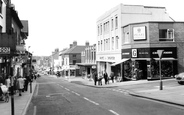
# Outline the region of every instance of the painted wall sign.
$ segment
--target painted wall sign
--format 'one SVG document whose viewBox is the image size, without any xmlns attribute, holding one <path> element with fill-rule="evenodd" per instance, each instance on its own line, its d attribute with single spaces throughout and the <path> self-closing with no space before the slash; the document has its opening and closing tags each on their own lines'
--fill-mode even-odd
<svg viewBox="0 0 184 115">
<path fill-rule="evenodd" d="M 144 26 L 140 26 L 142 27 L 133 27 L 133 39 L 136 40 L 146 40 L 146 27 Z"/>
</svg>

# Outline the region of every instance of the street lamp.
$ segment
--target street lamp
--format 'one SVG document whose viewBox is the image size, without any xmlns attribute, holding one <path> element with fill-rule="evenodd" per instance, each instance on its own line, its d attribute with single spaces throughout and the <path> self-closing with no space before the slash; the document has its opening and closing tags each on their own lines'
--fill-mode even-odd
<svg viewBox="0 0 184 115">
<path fill-rule="evenodd" d="M 163 90 L 162 78 L 161 73 L 161 60 L 163 53 L 164 50 L 157 50 L 157 51 L 159 58 L 159 66 L 160 70 L 159 68 L 160 72 L 159 71 L 160 74 L 160 90 Z"/>
</svg>

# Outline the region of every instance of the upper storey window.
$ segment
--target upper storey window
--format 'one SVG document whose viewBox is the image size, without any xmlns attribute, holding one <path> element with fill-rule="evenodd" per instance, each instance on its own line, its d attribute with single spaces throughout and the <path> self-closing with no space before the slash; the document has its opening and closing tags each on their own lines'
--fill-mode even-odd
<svg viewBox="0 0 184 115">
<path fill-rule="evenodd" d="M 2 3 L 4 3 L 0 0 L 0 12 L 2 15 Z"/>
<path fill-rule="evenodd" d="M 159 29 L 159 41 L 174 41 L 174 29 Z"/>
<path fill-rule="evenodd" d="M 117 30 L 118 26 L 118 16 L 116 16 L 115 19 L 115 27 Z"/>
<path fill-rule="evenodd" d="M 159 41 L 174 41 L 174 34 L 173 23 L 160 23 L 158 24 L 159 32 Z"/>
</svg>

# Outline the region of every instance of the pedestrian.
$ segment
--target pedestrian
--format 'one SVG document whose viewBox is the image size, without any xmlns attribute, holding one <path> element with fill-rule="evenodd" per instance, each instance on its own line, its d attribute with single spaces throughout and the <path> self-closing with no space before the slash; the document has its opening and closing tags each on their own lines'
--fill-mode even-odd
<svg viewBox="0 0 184 115">
<path fill-rule="evenodd" d="M 108 75 L 105 69 L 103 76 L 104 76 L 105 84 L 109 83 L 108 82 Z"/>
<path fill-rule="evenodd" d="M 26 75 L 26 77 L 24 79 L 24 91 L 27 91 L 28 89 L 29 78 L 30 77 Z"/>
<path fill-rule="evenodd" d="M 103 74 L 102 76 L 101 72 L 99 72 L 98 79 L 98 85 L 102 85 L 102 84 Z"/>
<path fill-rule="evenodd" d="M 98 77 L 96 72 L 94 72 L 93 75 L 94 84 L 95 86 L 98 80 Z"/>
<path fill-rule="evenodd" d="M 10 85 L 11 87 L 10 78 L 11 76 L 10 75 L 6 77 L 5 83 L 6 87 L 7 85 L 8 91 L 10 91 Z"/>
<path fill-rule="evenodd" d="M 17 85 L 19 92 L 19 96 L 23 96 L 22 95 L 21 93 L 24 87 L 24 80 L 20 75 L 19 78 L 17 80 Z"/>
<path fill-rule="evenodd" d="M 112 81 L 113 84 L 114 82 L 114 72 L 111 72 L 110 77 L 110 78 Z"/>
</svg>

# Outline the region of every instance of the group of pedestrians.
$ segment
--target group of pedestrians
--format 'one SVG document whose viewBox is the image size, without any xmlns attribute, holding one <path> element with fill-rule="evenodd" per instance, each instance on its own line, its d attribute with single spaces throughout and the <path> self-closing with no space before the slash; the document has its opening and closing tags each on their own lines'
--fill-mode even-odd
<svg viewBox="0 0 184 115">
<path fill-rule="evenodd" d="M 93 75 L 94 85 L 97 85 L 98 82 L 98 85 L 102 85 L 102 79 L 104 79 L 105 83 L 105 85 L 109 84 L 109 82 L 111 79 L 113 84 L 114 82 L 114 74 L 112 71 L 110 75 L 109 76 L 105 70 L 103 74 L 103 72 L 99 72 L 98 75 L 96 71 L 92 73 L 94 74 Z"/>
<path fill-rule="evenodd" d="M 32 82 L 33 75 L 32 77 L 32 75 L 30 76 L 26 76 L 24 77 L 20 76 L 16 76 L 12 77 L 9 75 L 4 78 L 1 76 L 0 77 L 0 86 L 6 86 L 6 87 L 9 93 L 12 89 L 10 88 L 13 88 L 13 93 L 16 94 L 18 93 L 20 97 L 21 95 L 22 97 L 22 92 L 24 92 L 28 90 L 28 85 L 31 81 Z M 4 90 L 0 88 L 0 97 L 3 93 L 3 91 L 1 90 Z M 11 87 L 12 86 L 14 87 Z"/>
</svg>

